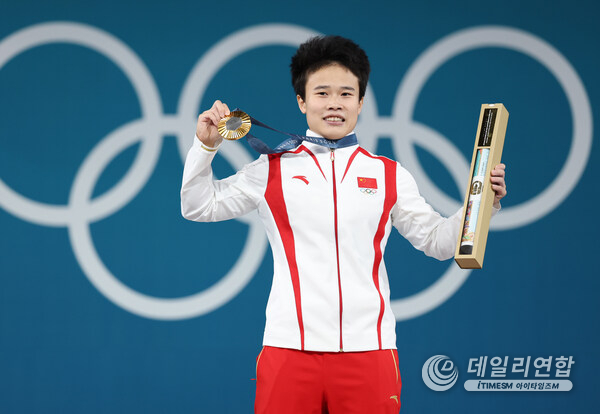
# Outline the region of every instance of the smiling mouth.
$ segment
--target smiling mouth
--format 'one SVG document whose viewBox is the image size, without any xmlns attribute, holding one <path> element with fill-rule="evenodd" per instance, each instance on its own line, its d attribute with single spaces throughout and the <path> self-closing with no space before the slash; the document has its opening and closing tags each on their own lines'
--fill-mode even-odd
<svg viewBox="0 0 600 414">
<path fill-rule="evenodd" d="M 323 119 L 327 122 L 338 123 L 344 122 L 344 118 L 335 116 L 328 116 L 330 117 L 326 117 Z"/>
</svg>

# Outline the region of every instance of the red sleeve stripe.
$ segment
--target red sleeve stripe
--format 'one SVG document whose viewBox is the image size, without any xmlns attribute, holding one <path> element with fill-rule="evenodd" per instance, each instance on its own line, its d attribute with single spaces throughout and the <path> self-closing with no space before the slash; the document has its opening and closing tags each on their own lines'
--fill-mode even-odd
<svg viewBox="0 0 600 414">
<path fill-rule="evenodd" d="M 291 227 L 283 193 L 281 177 L 281 167 L 280 165 L 282 153 L 269 155 L 269 167 L 268 182 L 265 194 L 265 198 L 273 216 L 282 241 L 290 272 L 293 288 L 298 322 L 300 334 L 301 350 L 304 350 L 304 330 L 302 314 L 300 284 L 298 267 L 296 257 L 294 235 Z"/>
<path fill-rule="evenodd" d="M 380 311 L 377 324 L 377 329 L 379 349 L 382 349 L 381 325 L 383 317 L 385 303 L 380 289 L 379 280 L 379 268 L 382 260 L 383 254 L 381 247 L 381 242 L 385 233 L 385 228 L 387 223 L 390 218 L 390 213 L 392 208 L 396 202 L 397 198 L 396 185 L 396 163 L 389 159 L 384 157 L 377 157 L 372 155 L 360 147 L 362 153 L 372 158 L 377 159 L 382 161 L 384 165 L 385 177 L 385 197 L 384 206 L 377 230 L 374 237 L 373 244 L 374 248 L 373 279 L 374 284 L 379 294 L 380 300 Z"/>
</svg>

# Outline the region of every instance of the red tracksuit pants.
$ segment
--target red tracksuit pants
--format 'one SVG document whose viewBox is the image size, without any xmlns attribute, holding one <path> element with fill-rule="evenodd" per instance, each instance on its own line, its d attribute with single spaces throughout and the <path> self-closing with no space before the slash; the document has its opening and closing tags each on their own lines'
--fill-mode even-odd
<svg viewBox="0 0 600 414">
<path fill-rule="evenodd" d="M 257 366 L 255 414 L 397 414 L 400 409 L 401 378 L 399 373 L 397 351 L 392 349 L 374 351 L 337 353 L 321 352 L 311 352 L 265 346 L 257 358 Z"/>
</svg>

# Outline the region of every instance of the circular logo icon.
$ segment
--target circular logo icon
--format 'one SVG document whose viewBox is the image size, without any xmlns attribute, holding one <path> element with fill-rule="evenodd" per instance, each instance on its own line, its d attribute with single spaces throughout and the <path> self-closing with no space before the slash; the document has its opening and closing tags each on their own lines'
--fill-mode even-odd
<svg viewBox="0 0 600 414">
<path fill-rule="evenodd" d="M 449 357 L 441 355 L 437 355 L 428 359 L 425 363 L 422 369 L 422 377 L 425 384 L 431 389 L 435 391 L 445 391 L 452 387 L 456 382 L 458 378 L 458 371 Z"/>
</svg>

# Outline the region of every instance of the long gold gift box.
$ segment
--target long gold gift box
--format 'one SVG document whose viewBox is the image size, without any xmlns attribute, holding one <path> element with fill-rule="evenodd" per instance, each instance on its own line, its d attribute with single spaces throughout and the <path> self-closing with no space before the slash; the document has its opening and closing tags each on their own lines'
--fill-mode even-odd
<svg viewBox="0 0 600 414">
<path fill-rule="evenodd" d="M 483 104 L 481 108 L 468 185 L 463 208 L 462 224 L 455 255 L 455 260 L 461 268 L 476 269 L 481 269 L 483 264 L 495 191 L 491 187 L 490 172 L 501 160 L 509 113 L 503 104 Z"/>
</svg>

